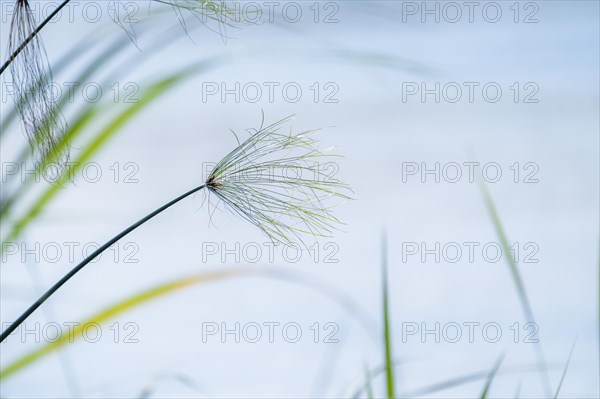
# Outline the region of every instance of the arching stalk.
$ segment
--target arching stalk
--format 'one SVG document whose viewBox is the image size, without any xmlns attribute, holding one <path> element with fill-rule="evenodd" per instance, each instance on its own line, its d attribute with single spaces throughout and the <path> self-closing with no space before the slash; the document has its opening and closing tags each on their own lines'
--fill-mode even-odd
<svg viewBox="0 0 600 399">
<path fill-rule="evenodd" d="M 35 302 L 13 323 L 0 335 L 0 342 L 2 342 L 16 329 L 37 309 L 62 286 L 89 263 L 107 249 L 134 230 L 178 202 L 206 187 L 206 184 L 201 185 L 185 193 L 157 209 L 129 227 L 111 239 L 86 258 L 54 285 Z"/>
</svg>

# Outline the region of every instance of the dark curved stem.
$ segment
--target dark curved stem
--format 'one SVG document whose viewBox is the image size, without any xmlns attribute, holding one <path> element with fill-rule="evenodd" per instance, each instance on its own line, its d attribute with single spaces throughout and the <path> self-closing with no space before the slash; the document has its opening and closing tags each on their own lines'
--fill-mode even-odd
<svg viewBox="0 0 600 399">
<path fill-rule="evenodd" d="M 7 60 L 0 69 L 0 75 L 5 71 L 18 55 L 35 37 L 50 20 L 59 12 L 65 5 L 72 0 L 65 0 L 37 27 L 29 36 L 14 52 Z"/>
<path fill-rule="evenodd" d="M 45 293 L 34 303 L 13 323 L 0 335 L 0 342 L 2 342 L 17 328 L 38 308 L 63 285 L 84 267 L 99 255 L 122 238 L 137 228 L 173 205 L 204 188 L 204 184 L 189 191 L 178 197 L 149 214 L 114 237 L 86 258 L 68 273 Z"/>
</svg>

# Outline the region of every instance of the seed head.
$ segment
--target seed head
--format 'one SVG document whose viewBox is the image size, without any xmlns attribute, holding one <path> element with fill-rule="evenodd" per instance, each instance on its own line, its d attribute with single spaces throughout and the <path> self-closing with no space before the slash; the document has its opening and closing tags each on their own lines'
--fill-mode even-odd
<svg viewBox="0 0 600 399">
<path fill-rule="evenodd" d="M 292 118 L 288 117 L 269 125 L 247 131 L 251 136 L 242 142 L 216 165 L 206 180 L 206 189 L 224 203 L 225 208 L 247 220 L 266 234 L 275 242 L 290 244 L 295 238 L 304 243 L 302 236 L 307 234 L 318 237 L 329 237 L 341 222 L 332 214 L 331 208 L 338 202 L 349 199 L 350 188 L 329 173 L 337 165 L 330 160 L 337 155 L 323 153 L 315 147 L 316 141 L 310 136 L 317 130 L 309 130 L 296 133 L 283 131 L 283 125 Z"/>
</svg>

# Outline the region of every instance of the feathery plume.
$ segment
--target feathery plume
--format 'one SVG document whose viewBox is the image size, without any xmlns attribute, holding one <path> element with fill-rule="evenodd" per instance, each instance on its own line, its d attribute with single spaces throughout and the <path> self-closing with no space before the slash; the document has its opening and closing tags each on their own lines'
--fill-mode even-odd
<svg viewBox="0 0 600 399">
<path fill-rule="evenodd" d="M 264 120 L 259 129 L 249 131 L 250 137 L 228 154 L 217 164 L 209 175 L 205 183 L 209 193 L 216 195 L 226 208 L 256 226 L 275 242 L 291 244 L 294 237 L 303 242 L 302 235 L 306 234 L 319 237 L 330 237 L 332 232 L 340 222 L 331 212 L 331 207 L 341 200 L 351 199 L 348 194 L 351 190 L 348 186 L 327 173 L 332 165 L 330 159 L 337 155 L 322 152 L 315 146 L 316 142 L 310 135 L 317 130 L 309 130 L 296 133 L 283 131 L 283 125 L 293 117 L 288 117 L 264 127 Z"/>
</svg>

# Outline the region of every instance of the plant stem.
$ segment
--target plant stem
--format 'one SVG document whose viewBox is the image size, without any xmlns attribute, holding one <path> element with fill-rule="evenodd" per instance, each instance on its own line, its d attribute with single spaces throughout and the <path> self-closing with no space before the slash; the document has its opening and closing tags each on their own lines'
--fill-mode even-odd
<svg viewBox="0 0 600 399">
<path fill-rule="evenodd" d="M 0 342 L 2 342 L 17 328 L 38 308 L 63 285 L 84 267 L 103 252 L 122 238 L 140 226 L 170 207 L 189 196 L 205 188 L 205 184 L 201 185 L 185 193 L 157 209 L 129 227 L 111 239 L 86 258 L 68 273 L 45 293 L 35 302 L 13 323 L 0 335 Z"/>
<path fill-rule="evenodd" d="M 384 344 L 385 361 L 386 373 L 386 377 L 387 399 L 395 399 L 395 389 L 394 366 L 392 356 L 392 348 L 390 327 L 389 306 L 388 283 L 388 264 L 387 233 L 384 228 L 382 235 L 381 242 L 382 282 L 383 300 Z"/>
<path fill-rule="evenodd" d="M 0 69 L 0 75 L 5 71 L 18 55 L 35 37 L 50 20 L 68 3 L 72 0 L 65 0 L 37 27 L 29 36 L 14 52 L 7 60 Z"/>
</svg>

